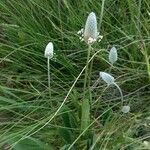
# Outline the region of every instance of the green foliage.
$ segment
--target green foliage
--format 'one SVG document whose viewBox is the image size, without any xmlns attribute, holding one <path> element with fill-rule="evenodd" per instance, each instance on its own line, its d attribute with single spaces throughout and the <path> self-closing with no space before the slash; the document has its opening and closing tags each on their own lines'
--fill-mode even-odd
<svg viewBox="0 0 150 150">
<path fill-rule="evenodd" d="M 10 147 L 16 142 L 14 150 L 33 149 L 42 150 L 59 149 L 63 150 L 68 149 L 86 149 L 95 150 L 100 149 L 111 150 L 122 149 L 129 150 L 149 148 L 149 127 L 150 103 L 149 99 L 150 95 L 150 84 L 149 80 L 150 74 L 150 53 L 149 49 L 150 37 L 149 15 L 150 11 L 150 4 L 148 0 L 129 0 L 125 1 L 111 0 L 107 1 L 89 0 L 80 0 L 76 1 L 62 0 L 0 0 L 0 106 L 0 149 Z M 62 103 L 71 87 L 78 75 L 86 64 L 87 51 L 88 47 L 84 42 L 80 42 L 77 32 L 84 26 L 87 15 L 92 11 L 96 13 L 98 22 L 98 30 L 103 37 L 101 43 L 96 43 L 92 46 L 91 55 L 101 49 L 105 49 L 94 57 L 91 75 L 92 98 L 89 105 L 86 98 L 83 101 L 83 93 L 84 73 L 80 76 L 67 98 L 64 104 Z M 104 83 L 99 80 L 99 71 L 106 71 L 111 71 L 117 83 L 122 89 L 125 103 L 130 104 L 131 112 L 124 116 L 120 111 L 120 96 L 117 89 L 112 87 L 106 88 Z M 50 99 L 47 85 L 47 69 L 46 60 L 44 57 L 44 49 L 48 42 L 53 42 L 54 46 L 55 58 L 50 62 L 51 74 L 51 97 Z M 108 56 L 108 51 L 114 45 L 118 51 L 118 59 L 113 68 L 109 67 Z M 85 135 L 85 130 L 89 125 L 88 134 Z M 55 114 L 61 104 L 63 104 L 59 112 Z"/>
<path fill-rule="evenodd" d="M 85 98 L 83 101 L 82 106 L 82 112 L 81 125 L 81 130 L 86 130 L 87 126 L 88 127 L 90 123 L 90 106 L 89 99 Z"/>
<path fill-rule="evenodd" d="M 38 150 L 36 149 L 41 150 L 49 150 L 53 148 L 49 146 L 36 139 L 32 138 L 27 138 L 25 139 L 20 141 L 16 143 L 13 147 L 14 150 Z M 19 139 L 16 138 L 14 139 L 9 141 L 8 143 L 13 145 L 16 141 L 20 139 L 18 138 Z"/>
</svg>

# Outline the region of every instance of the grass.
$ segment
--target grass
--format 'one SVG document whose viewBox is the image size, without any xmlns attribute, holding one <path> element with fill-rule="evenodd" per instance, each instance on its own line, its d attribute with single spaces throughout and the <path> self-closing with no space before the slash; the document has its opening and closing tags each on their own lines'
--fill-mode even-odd
<svg viewBox="0 0 150 150">
<path fill-rule="evenodd" d="M 129 1 L 105 0 L 99 1 L 95 0 L 85 1 L 87 0 L 74 1 L 30 0 L 26 1 L 22 0 L 13 0 L 9 1 L 1 0 L 0 5 L 0 71 L 0 143 L 1 149 L 8 149 L 12 147 L 16 150 L 22 150 L 26 149 L 31 150 L 69 149 L 112 150 L 120 149 L 125 150 L 149 149 L 150 141 L 150 127 L 149 123 L 150 119 L 150 60 L 150 31 L 149 20 L 150 4 L 148 0 Z M 84 74 L 88 47 L 84 42 L 80 42 L 77 32 L 84 26 L 87 15 L 92 11 L 96 12 L 100 34 L 104 36 L 100 43 L 95 43 L 91 52 L 91 56 L 93 56 L 93 67 L 91 75 L 92 99 L 90 106 L 90 123 L 81 131 L 82 113 L 82 103 L 84 79 Z M 120 95 L 118 89 L 111 86 L 107 88 L 105 83 L 99 79 L 99 71 L 104 71 L 109 72 L 110 68 L 108 61 L 108 51 L 113 46 L 117 47 L 119 59 L 111 69 L 111 74 L 115 77 L 117 84 L 121 87 L 125 102 L 131 106 L 131 113 L 125 115 L 120 113 Z M 47 85 L 47 61 L 44 57 L 44 50 L 46 45 L 50 41 L 54 43 L 55 58 L 50 62 L 51 74 L 51 100 L 49 97 L 49 93 Z"/>
</svg>

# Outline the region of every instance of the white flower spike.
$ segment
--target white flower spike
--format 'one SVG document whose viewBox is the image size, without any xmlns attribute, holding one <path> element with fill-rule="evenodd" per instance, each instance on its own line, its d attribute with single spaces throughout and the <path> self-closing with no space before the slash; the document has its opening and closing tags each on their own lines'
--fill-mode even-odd
<svg viewBox="0 0 150 150">
<path fill-rule="evenodd" d="M 53 56 L 53 52 L 54 48 L 52 47 L 54 47 L 52 42 L 49 42 L 46 47 L 45 50 L 45 54 L 43 55 L 47 58 L 51 59 Z"/>
<path fill-rule="evenodd" d="M 100 76 L 108 85 L 116 83 L 115 82 L 115 81 L 114 77 L 109 74 L 104 72 L 100 72 Z"/>
<path fill-rule="evenodd" d="M 130 106 L 126 105 L 127 106 L 123 106 L 121 110 L 123 113 L 128 113 L 130 110 Z"/>
<path fill-rule="evenodd" d="M 114 47 L 112 47 L 109 53 L 109 61 L 112 65 L 116 62 L 118 58 L 117 49 Z"/>
<path fill-rule="evenodd" d="M 50 80 L 50 59 L 52 59 L 54 54 L 53 50 L 54 52 L 54 47 L 52 42 L 49 42 L 46 47 L 45 50 L 44 56 L 47 58 L 47 69 L 48 73 L 47 71 L 48 75 L 48 80 L 49 94 L 51 98 L 51 93 Z"/>
<path fill-rule="evenodd" d="M 91 12 L 88 17 L 86 21 L 85 28 L 83 36 L 84 36 L 84 40 L 88 43 L 88 42 L 92 43 L 92 38 L 95 42 L 96 40 L 98 35 L 97 28 L 97 21 L 96 16 L 94 12 Z M 90 38 L 90 42 L 89 40 Z"/>
<path fill-rule="evenodd" d="M 102 41 L 100 40 L 104 37 L 103 36 L 99 36 L 99 32 L 97 30 L 97 21 L 96 16 L 94 12 L 91 12 L 88 16 L 86 21 L 85 28 L 80 30 L 79 32 L 78 30 L 78 34 L 81 34 L 81 41 L 83 41 L 83 40 L 88 44 L 92 44 L 98 40 L 98 41 Z"/>
</svg>

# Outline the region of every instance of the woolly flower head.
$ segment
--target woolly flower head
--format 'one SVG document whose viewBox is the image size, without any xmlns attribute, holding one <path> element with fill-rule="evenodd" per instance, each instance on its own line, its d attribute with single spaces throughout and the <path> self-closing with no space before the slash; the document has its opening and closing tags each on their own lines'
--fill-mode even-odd
<svg viewBox="0 0 150 150">
<path fill-rule="evenodd" d="M 124 113 L 128 113 L 130 110 L 130 106 L 126 105 L 127 106 L 123 106 L 121 111 Z"/>
<path fill-rule="evenodd" d="M 103 36 L 100 36 L 98 31 L 97 30 L 97 21 L 96 16 L 94 12 L 91 12 L 88 16 L 86 21 L 85 28 L 80 30 L 79 32 L 78 30 L 78 34 L 81 34 L 81 37 L 80 38 L 82 42 L 83 40 L 88 44 L 92 44 L 98 40 L 99 41 L 101 41 L 102 37 Z"/>
<path fill-rule="evenodd" d="M 100 72 L 100 76 L 104 82 L 105 81 L 108 85 L 113 84 L 114 84 L 115 79 L 114 78 L 114 77 L 109 74 L 105 72 Z"/>
<path fill-rule="evenodd" d="M 113 64 L 117 61 L 118 57 L 117 50 L 115 47 L 112 47 L 109 53 L 109 61 L 112 65 Z"/>
<path fill-rule="evenodd" d="M 51 42 L 49 42 L 46 47 L 45 50 L 45 54 L 43 55 L 47 58 L 51 59 L 53 56 L 53 51 L 54 47 L 53 49 L 53 43 Z"/>
</svg>

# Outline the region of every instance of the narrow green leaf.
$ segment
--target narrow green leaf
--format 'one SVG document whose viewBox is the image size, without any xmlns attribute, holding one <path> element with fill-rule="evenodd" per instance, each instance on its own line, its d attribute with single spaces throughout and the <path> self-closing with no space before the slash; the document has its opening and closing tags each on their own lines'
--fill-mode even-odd
<svg viewBox="0 0 150 150">
<path fill-rule="evenodd" d="M 74 128 L 78 127 L 77 126 L 77 121 L 75 115 L 73 114 L 71 109 L 66 106 L 65 106 L 63 110 L 62 116 L 63 122 L 65 127 Z"/>
<path fill-rule="evenodd" d="M 90 122 L 90 107 L 89 100 L 88 99 L 84 99 L 82 103 L 82 111 L 81 124 L 81 130 L 85 130 L 88 126 Z"/>
<path fill-rule="evenodd" d="M 65 142 L 69 144 L 72 143 L 72 136 L 71 131 L 66 128 L 60 128 L 58 131 L 60 136 L 62 137 Z"/>
<path fill-rule="evenodd" d="M 18 142 L 13 148 L 13 150 L 52 150 L 52 148 L 44 143 L 34 138 L 28 137 L 30 138 L 27 138 Z M 10 145 L 12 145 L 20 139 L 16 138 L 11 140 L 8 142 Z M 21 138 L 20 136 L 19 138 Z"/>
</svg>

